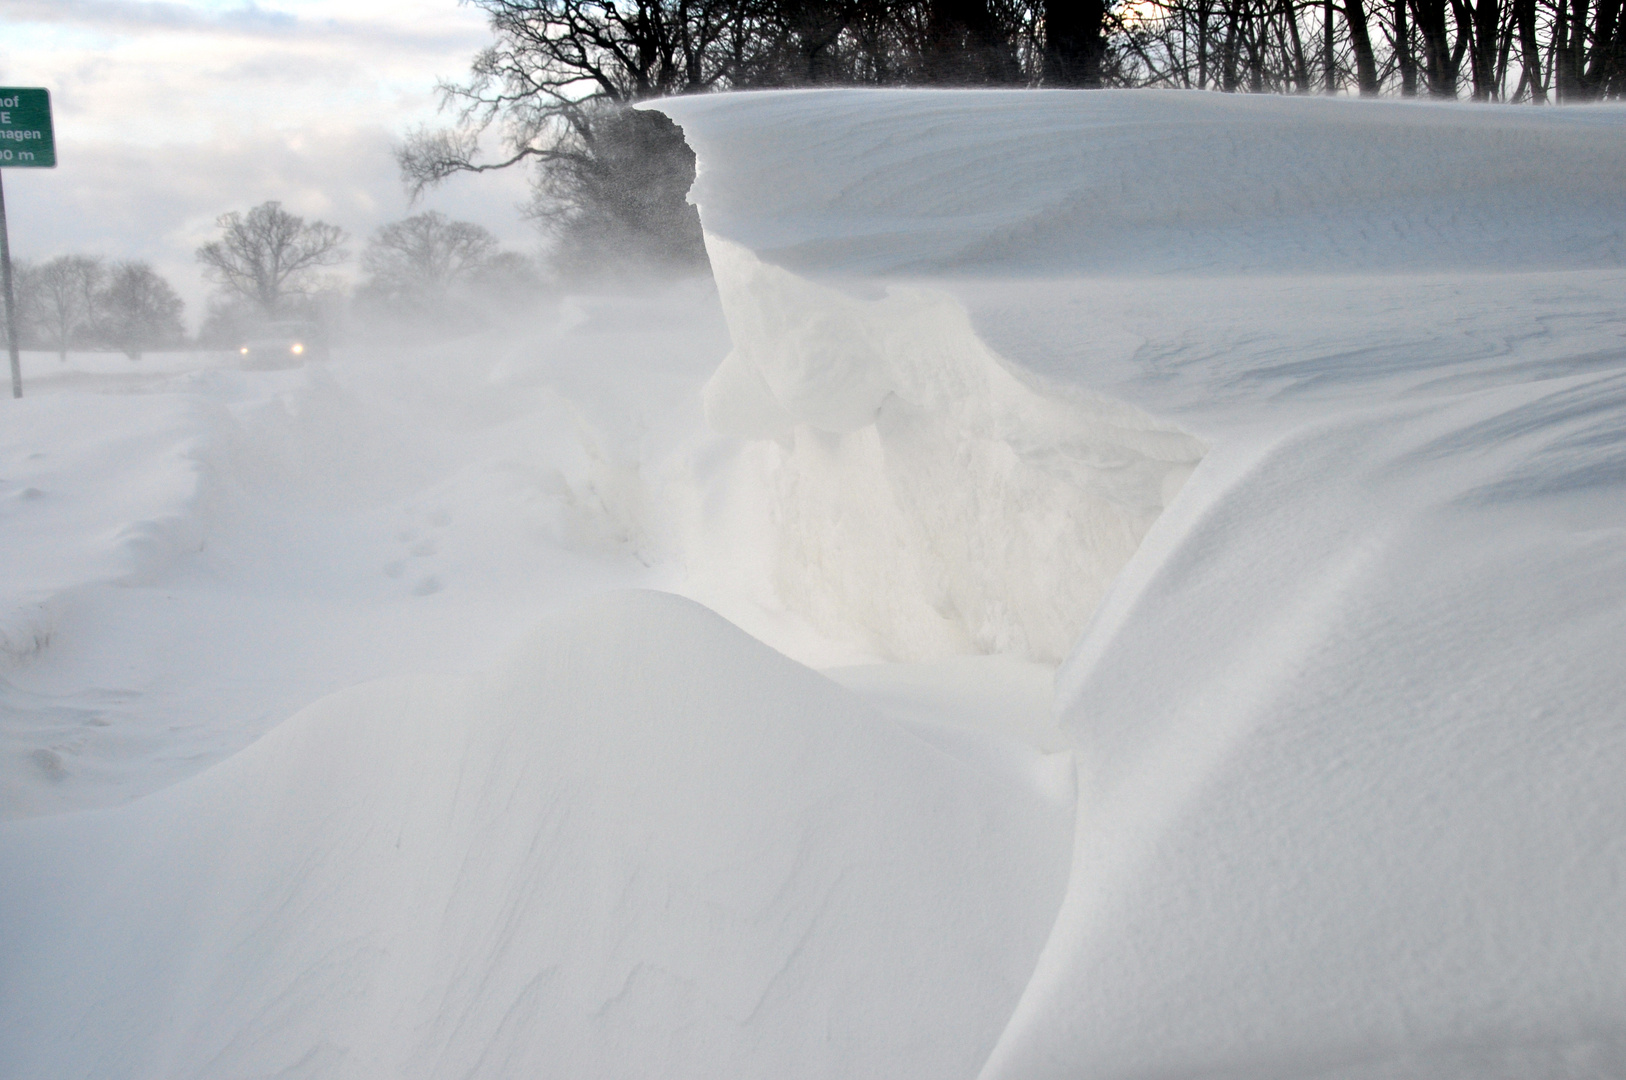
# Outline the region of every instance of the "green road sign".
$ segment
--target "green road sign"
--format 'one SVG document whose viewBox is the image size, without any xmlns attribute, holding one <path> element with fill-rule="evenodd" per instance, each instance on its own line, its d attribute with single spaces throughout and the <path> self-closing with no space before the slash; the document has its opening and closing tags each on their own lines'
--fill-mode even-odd
<svg viewBox="0 0 1626 1080">
<path fill-rule="evenodd" d="M 42 88 L 18 88 L 0 87 L 0 168 L 54 168 L 56 164 L 49 91 Z"/>
</svg>

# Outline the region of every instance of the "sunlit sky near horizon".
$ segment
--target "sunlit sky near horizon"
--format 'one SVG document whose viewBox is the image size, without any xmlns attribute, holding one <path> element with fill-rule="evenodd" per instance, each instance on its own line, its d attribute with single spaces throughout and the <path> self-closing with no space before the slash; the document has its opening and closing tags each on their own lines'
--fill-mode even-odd
<svg viewBox="0 0 1626 1080">
<path fill-rule="evenodd" d="M 484 225 L 517 250 L 534 249 L 537 234 L 516 209 L 526 196 L 524 176 L 515 171 L 457 178 L 411 207 L 391 151 L 408 127 L 437 120 L 436 80 L 464 78 L 473 55 L 491 40 L 483 12 L 450 0 L 271 0 L 0 0 L 0 86 L 44 86 L 52 92 L 58 162 L 54 170 L 5 169 L 4 183 L 14 256 L 36 260 L 70 252 L 149 260 L 187 300 L 187 323 L 196 328 L 210 291 L 192 255 L 198 245 L 214 237 L 216 216 L 275 198 L 297 213 L 340 225 L 351 234 L 349 273 L 368 235 L 379 225 L 427 207 Z"/>
</svg>

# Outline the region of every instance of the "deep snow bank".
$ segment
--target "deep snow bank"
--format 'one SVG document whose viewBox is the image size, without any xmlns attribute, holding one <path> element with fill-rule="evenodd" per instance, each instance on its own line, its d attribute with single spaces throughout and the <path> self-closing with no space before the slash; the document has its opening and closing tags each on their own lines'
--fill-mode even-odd
<svg viewBox="0 0 1626 1080">
<path fill-rule="evenodd" d="M 1519 1078 L 1620 1076 L 1626 1068 L 1626 786 L 1626 679 L 1617 660 L 1626 638 L 1626 489 L 1598 458 L 1626 458 L 1626 405 L 1619 366 L 1610 376 L 1564 379 L 1305 422 L 1264 450 L 1219 440 L 1205 466 L 1212 481 L 1166 518 L 1058 678 L 1058 709 L 1081 754 L 1080 832 L 1072 885 L 1049 947 L 986 1077 L 1142 1076 Z"/>
<path fill-rule="evenodd" d="M 553 620 L 488 677 L 370 683 L 318 703 L 217 768 L 126 807 L 3 824 L 0 837 L 0 1071 L 9 1076 L 215 1077 L 244 1075 L 709 1077 L 974 1076 L 1025 983 L 1060 898 L 1071 826 L 1071 768 L 1036 752 L 922 738 L 684 599 L 653 593 L 616 593 Z"/>
<path fill-rule="evenodd" d="M 675 101 L 668 106 L 700 156 L 695 196 L 708 232 L 770 266 L 853 297 L 948 294 L 984 343 L 1056 382 L 1111 395 L 1204 436 L 1210 452 L 1123 570 L 1058 678 L 1058 710 L 1080 756 L 1079 824 L 1068 896 L 1021 1005 L 984 1070 L 984 1077 L 1616 1076 L 1626 1071 L 1625 722 L 1626 589 L 1626 326 L 1618 301 L 1626 282 L 1626 109 L 1538 110 L 1158 94 L 810 93 Z"/>
<path fill-rule="evenodd" d="M 825 659 L 750 611 L 787 611 L 823 635 L 893 660 L 1007 651 L 1055 663 L 1070 649 L 1111 582 L 1203 453 L 1203 443 L 1125 403 L 1014 368 L 986 344 L 973 322 L 977 286 L 925 282 L 920 275 L 1287 271 L 1616 264 L 1626 257 L 1626 193 L 1610 179 L 1626 169 L 1608 114 L 1484 115 L 1441 105 L 1248 99 L 1174 93 L 844 92 L 709 96 L 659 104 L 682 123 L 700 158 L 692 199 L 699 205 L 734 348 L 707 387 L 707 416 L 716 429 L 747 440 L 721 467 L 712 448 L 683 546 L 693 594 L 807 660 Z M 1063 370 L 1114 358 L 1122 342 L 1094 334 L 1061 341 Z M 1046 316 L 1029 309 L 1032 336 L 1047 338 Z M 1554 177 L 1551 160 L 1578 163 Z"/>
</svg>

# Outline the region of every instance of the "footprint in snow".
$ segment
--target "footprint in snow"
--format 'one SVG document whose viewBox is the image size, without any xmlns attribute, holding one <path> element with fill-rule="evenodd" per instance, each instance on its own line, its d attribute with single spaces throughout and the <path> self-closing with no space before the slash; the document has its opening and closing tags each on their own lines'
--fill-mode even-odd
<svg viewBox="0 0 1626 1080">
<path fill-rule="evenodd" d="M 412 594 L 416 596 L 427 596 L 438 592 L 444 587 L 437 577 L 431 575 L 423 578 L 413 587 Z"/>
<path fill-rule="evenodd" d="M 30 759 L 35 766 L 40 769 L 48 779 L 55 781 L 63 779 L 67 774 L 62 756 L 54 750 L 42 748 L 33 751 L 30 755 Z"/>
<path fill-rule="evenodd" d="M 393 561 L 383 566 L 383 572 L 388 578 L 397 579 L 403 576 L 404 570 L 404 564 L 399 561 Z"/>
<path fill-rule="evenodd" d="M 435 554 L 437 549 L 435 543 L 430 540 L 423 540 L 413 546 L 410 550 L 411 555 L 416 556 L 429 556 Z"/>
</svg>

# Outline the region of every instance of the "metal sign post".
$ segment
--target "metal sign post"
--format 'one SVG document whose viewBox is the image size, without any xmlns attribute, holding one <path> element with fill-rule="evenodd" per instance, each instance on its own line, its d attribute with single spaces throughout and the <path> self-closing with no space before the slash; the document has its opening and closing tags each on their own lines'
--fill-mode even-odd
<svg viewBox="0 0 1626 1080">
<path fill-rule="evenodd" d="M 0 87 L 0 177 L 5 168 L 55 168 L 56 160 L 49 92 L 42 88 L 16 88 Z M 18 338 L 19 332 L 3 188 L 0 181 L 0 287 L 4 296 L 13 398 L 22 397 L 22 387 Z"/>
</svg>

